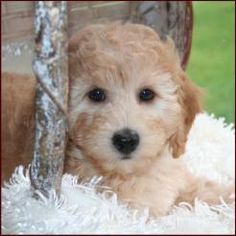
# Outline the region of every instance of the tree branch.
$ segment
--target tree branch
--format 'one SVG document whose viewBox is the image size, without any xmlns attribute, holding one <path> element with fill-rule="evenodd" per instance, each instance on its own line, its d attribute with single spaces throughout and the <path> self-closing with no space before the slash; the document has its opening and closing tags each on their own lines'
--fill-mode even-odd
<svg viewBox="0 0 236 236">
<path fill-rule="evenodd" d="M 36 40 L 35 57 L 33 61 L 33 69 L 38 82 L 36 94 L 36 115 L 35 138 L 34 151 L 33 158 L 30 170 L 30 174 L 31 184 L 34 190 L 38 190 L 46 196 L 53 190 L 60 193 L 61 180 L 64 162 L 64 155 L 67 137 L 67 121 L 66 117 L 67 110 L 68 88 L 68 71 L 66 47 L 67 37 L 67 3 L 64 1 L 37 1 L 35 6 L 36 10 L 35 20 Z"/>
</svg>

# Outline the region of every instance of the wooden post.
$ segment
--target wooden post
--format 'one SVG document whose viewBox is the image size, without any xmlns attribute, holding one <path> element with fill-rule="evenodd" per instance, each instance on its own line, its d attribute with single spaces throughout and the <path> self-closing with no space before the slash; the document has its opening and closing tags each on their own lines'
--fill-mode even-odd
<svg viewBox="0 0 236 236">
<path fill-rule="evenodd" d="M 68 61 L 66 49 L 67 37 L 67 5 L 66 1 L 36 1 L 35 7 L 36 11 L 35 20 L 36 37 L 35 41 L 36 45 L 35 52 L 35 56 L 33 62 L 33 69 L 38 82 L 36 93 L 36 114 L 35 137 L 34 152 L 30 170 L 30 174 L 31 184 L 34 190 L 38 190 L 47 197 L 52 190 L 55 190 L 58 195 L 60 193 L 61 179 L 63 171 L 64 157 L 67 137 L 67 121 L 66 116 L 67 110 L 68 88 Z"/>
</svg>

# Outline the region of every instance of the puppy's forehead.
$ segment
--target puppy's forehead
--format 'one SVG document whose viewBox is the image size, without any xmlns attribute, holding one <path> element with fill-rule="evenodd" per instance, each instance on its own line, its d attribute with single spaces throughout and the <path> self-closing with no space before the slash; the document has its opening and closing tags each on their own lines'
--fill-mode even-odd
<svg viewBox="0 0 236 236">
<path fill-rule="evenodd" d="M 80 70 L 80 81 L 82 76 L 82 82 L 90 86 L 107 88 L 124 87 L 133 87 L 152 86 L 155 84 L 159 84 L 164 83 L 172 79 L 173 75 L 171 71 L 167 70 L 163 67 L 157 63 L 155 64 L 151 60 L 149 64 L 149 62 L 140 56 L 139 58 L 135 55 L 128 60 L 124 56 L 121 63 L 116 60 L 116 58 L 112 61 L 112 57 L 107 64 L 98 65 L 91 70 Z M 95 64 L 98 61 L 94 61 Z"/>
<path fill-rule="evenodd" d="M 113 24 L 111 25 L 107 25 L 91 26 L 81 31 L 78 36 L 71 40 L 70 47 L 69 46 L 70 52 L 76 54 L 76 65 L 73 61 L 73 66 L 78 68 L 79 73 L 93 82 L 102 83 L 107 83 L 118 82 L 123 83 L 140 80 L 146 80 L 156 74 L 170 73 L 174 72 L 179 63 L 173 49 L 166 43 L 162 42 L 156 32 L 150 28 L 142 25 L 126 24 L 127 25 Z"/>
</svg>

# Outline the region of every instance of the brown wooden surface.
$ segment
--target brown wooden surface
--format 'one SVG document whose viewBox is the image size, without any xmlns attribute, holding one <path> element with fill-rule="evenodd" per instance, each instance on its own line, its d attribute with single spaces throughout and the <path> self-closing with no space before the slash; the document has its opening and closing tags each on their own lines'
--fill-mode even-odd
<svg viewBox="0 0 236 236">
<path fill-rule="evenodd" d="M 68 3 L 69 25 L 70 31 L 68 32 L 74 33 L 73 29 L 76 30 L 90 23 L 105 21 L 106 18 L 111 19 L 123 19 L 128 16 L 129 12 L 129 1 L 70 1 Z M 2 38 L 3 42 L 10 42 L 29 38 L 33 38 L 33 31 L 34 9 L 34 1 L 5 1 L 1 2 L 2 6 L 2 19 L 1 23 L 2 29 Z"/>
</svg>

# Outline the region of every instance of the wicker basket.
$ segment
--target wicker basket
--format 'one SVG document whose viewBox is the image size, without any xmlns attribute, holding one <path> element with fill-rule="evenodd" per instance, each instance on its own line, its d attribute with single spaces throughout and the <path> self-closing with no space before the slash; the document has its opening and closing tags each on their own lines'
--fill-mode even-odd
<svg viewBox="0 0 236 236">
<path fill-rule="evenodd" d="M 192 34 L 192 20 L 193 16 L 192 11 L 192 6 L 191 2 L 173 1 L 71 1 L 68 3 L 69 25 L 69 35 L 78 30 L 82 27 L 89 24 L 94 23 L 108 22 L 117 20 L 134 22 L 149 25 L 155 29 L 161 36 L 164 40 L 166 33 L 174 39 L 181 58 L 183 69 L 186 66 L 191 48 Z M 34 36 L 33 30 L 34 10 L 34 1 L 2 1 L 2 19 L 1 23 L 2 29 L 2 38 L 3 42 L 11 42 L 19 40 L 33 38 Z"/>
</svg>

